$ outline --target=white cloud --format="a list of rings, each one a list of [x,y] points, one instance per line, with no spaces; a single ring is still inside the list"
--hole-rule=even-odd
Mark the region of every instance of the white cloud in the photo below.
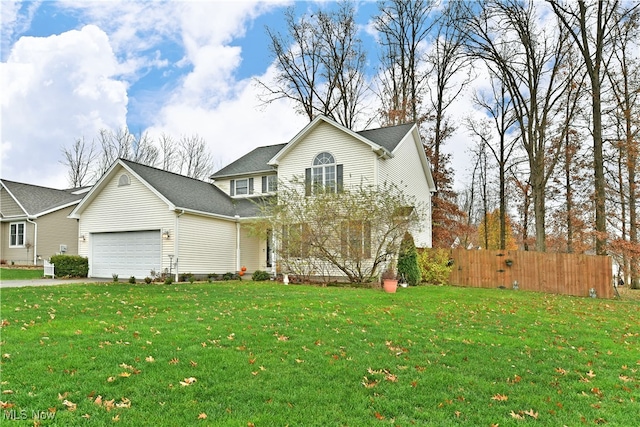
[[[45,38],[23,37],[15,43],[6,63],[0,64],[2,75],[2,174],[4,178],[38,184],[62,187],[66,186],[65,170],[57,161],[61,159],[60,147],[71,143],[74,139],[84,136],[91,138],[102,127],[121,127],[126,123],[127,101],[126,84],[118,79],[119,67],[106,34],[96,26],[85,26],[84,28]]]

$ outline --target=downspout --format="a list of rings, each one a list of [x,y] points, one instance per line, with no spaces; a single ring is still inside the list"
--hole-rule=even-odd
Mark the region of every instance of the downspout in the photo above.
[[[175,260],[175,275],[174,280],[178,283],[179,276],[178,272],[179,258],[179,218],[185,213],[184,209],[176,216],[175,227],[175,240],[174,244]]]
[[[38,231],[37,223],[31,220],[30,220],[27,216],[26,221],[34,225],[34,233],[33,254],[33,264],[36,265],[37,261],[37,244],[38,236],[37,229]]]
[[[235,215],[236,223],[236,272],[240,272],[241,268],[240,261],[241,252],[240,245],[240,217],[239,215]]]

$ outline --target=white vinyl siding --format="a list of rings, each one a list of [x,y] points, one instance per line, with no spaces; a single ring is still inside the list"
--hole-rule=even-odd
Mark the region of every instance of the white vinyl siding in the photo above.
[[[185,214],[179,218],[179,252],[178,267],[179,273],[205,274],[214,273],[220,274],[236,271],[236,222],[196,215]]]
[[[431,247],[432,243],[431,224],[431,193],[426,179],[424,170],[420,161],[418,148],[412,134],[408,134],[403,141],[399,143],[394,152],[394,157],[389,159],[381,159],[379,167],[379,183],[390,182],[394,183],[398,186],[408,195],[414,197],[418,203],[422,203],[424,208],[425,218],[423,225],[422,230],[412,230],[412,234],[414,238],[416,246],[421,247]],[[418,140],[418,145],[422,146]]]
[[[241,233],[240,242],[241,254],[240,258],[242,266],[246,267],[248,273],[252,273],[256,270],[271,270],[266,267],[266,242],[262,239],[250,235],[246,228],[241,227]]]
[[[372,151],[370,146],[327,123],[321,122],[301,140],[283,157],[279,159],[280,163],[278,167],[278,179],[285,182],[292,180],[294,176],[304,180],[305,168],[311,168],[315,157],[322,152],[329,152],[334,157],[336,164],[343,164],[343,184],[346,189],[349,185],[370,184],[375,184],[375,169],[376,155]]]

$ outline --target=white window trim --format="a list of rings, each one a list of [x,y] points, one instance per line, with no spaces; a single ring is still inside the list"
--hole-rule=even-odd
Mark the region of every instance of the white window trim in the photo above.
[[[9,248],[24,248],[26,240],[26,222],[11,222],[9,226]],[[13,234],[11,229],[13,225],[16,225],[16,236],[18,236],[17,229],[19,225],[22,225],[22,243],[20,244],[12,245],[11,243]],[[18,240],[16,237],[16,241]]]
[[[319,186],[325,189],[330,188],[332,192],[336,192],[337,186],[337,165],[334,154],[327,152],[322,152],[315,156],[311,168],[311,183],[313,187]],[[324,163],[316,165],[316,161],[320,156],[325,154],[330,156],[333,161],[332,163]],[[330,182],[328,181],[327,176],[330,169],[333,176]],[[322,182],[315,182],[318,176],[320,177]]]

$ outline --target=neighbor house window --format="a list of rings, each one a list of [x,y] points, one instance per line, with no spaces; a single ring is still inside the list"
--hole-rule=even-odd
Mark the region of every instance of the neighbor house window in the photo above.
[[[337,165],[333,155],[327,152],[322,152],[315,157],[311,168],[306,169],[305,173],[306,191],[308,196],[312,192],[324,191],[331,192],[338,192],[342,191],[342,165]]]
[[[25,242],[25,225],[24,221],[19,223],[10,223],[10,238],[9,247],[20,247],[24,246]]]
[[[253,194],[254,190],[253,185],[253,178],[246,178],[244,179],[230,180],[230,196],[240,195],[244,195]]]

